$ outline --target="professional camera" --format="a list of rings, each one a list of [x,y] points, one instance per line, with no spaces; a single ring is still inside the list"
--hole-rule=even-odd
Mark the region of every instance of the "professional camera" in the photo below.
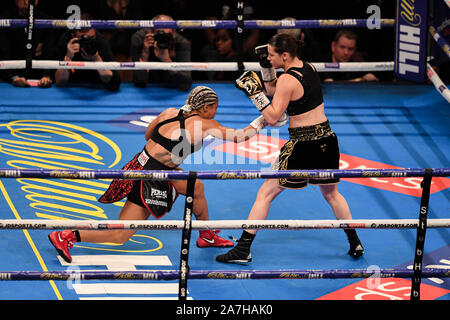
[[[98,50],[97,47],[96,39],[92,37],[85,34],[78,38],[78,41],[80,45],[80,50],[81,48],[89,55],[94,55],[97,51]]]
[[[157,31],[153,36],[155,40],[157,43],[157,47],[160,49],[167,49],[171,47],[174,41],[173,37],[171,33],[166,33],[163,31]]]

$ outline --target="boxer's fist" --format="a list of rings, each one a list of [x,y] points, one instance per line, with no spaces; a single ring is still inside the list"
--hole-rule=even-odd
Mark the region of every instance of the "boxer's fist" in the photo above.
[[[263,92],[262,84],[259,78],[255,72],[251,71],[247,71],[242,74],[235,82],[236,87],[241,90],[251,99],[253,104],[256,106],[259,111],[261,111],[271,104],[269,100]]]
[[[272,67],[271,62],[267,59],[268,57],[268,46],[267,44],[265,45],[259,46],[255,48],[255,53],[261,67],[261,72],[263,81],[266,82],[271,82],[276,79],[276,70]]]

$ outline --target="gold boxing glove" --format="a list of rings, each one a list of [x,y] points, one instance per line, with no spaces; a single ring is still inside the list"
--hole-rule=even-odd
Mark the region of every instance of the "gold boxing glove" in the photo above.
[[[262,85],[260,80],[258,76],[255,72],[251,71],[245,71],[235,82],[235,86],[242,91],[250,98],[252,102],[260,112],[270,105],[270,101],[264,93]]]

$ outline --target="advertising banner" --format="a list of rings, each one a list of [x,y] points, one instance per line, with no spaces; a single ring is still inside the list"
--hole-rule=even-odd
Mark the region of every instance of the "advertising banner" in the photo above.
[[[428,31],[427,21],[428,7],[428,0],[397,0],[395,52],[395,76],[400,79],[417,82],[424,82],[426,78],[426,55]]]

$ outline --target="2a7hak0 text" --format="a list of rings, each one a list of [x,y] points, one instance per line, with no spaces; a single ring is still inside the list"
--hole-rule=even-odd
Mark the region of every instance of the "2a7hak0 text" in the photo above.
[[[206,318],[209,314],[222,315],[272,315],[273,310],[271,305],[254,305],[250,304],[246,305],[240,304],[232,304],[228,305],[222,304],[218,307],[202,306],[190,306],[185,304],[177,307],[176,314],[179,315],[200,315]]]

